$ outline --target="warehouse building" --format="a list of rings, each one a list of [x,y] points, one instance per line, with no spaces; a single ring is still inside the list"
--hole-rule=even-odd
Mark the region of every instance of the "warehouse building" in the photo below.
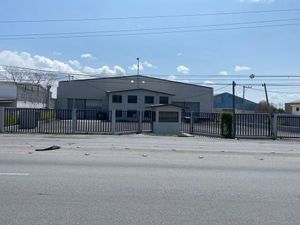
[[[137,111],[147,111],[151,105],[164,104],[172,104],[180,107],[187,112],[212,112],[213,108],[213,89],[208,87],[156,78],[147,76],[135,75],[133,76],[107,77],[103,78],[81,80],[61,81],[58,86],[56,108],[61,109],[94,109],[106,111],[116,110],[119,111],[127,111],[133,113]]]

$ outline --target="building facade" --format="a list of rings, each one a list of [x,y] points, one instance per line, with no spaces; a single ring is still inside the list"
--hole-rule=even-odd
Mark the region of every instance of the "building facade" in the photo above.
[[[300,100],[291,102],[285,104],[285,112],[289,114],[298,115],[300,115]]]
[[[184,111],[191,112],[212,112],[213,104],[213,88],[185,83],[144,76],[136,76],[131,76],[113,77],[93,79],[83,80],[63,81],[59,83],[57,94],[57,102],[56,107],[60,109],[94,109],[106,111],[116,110],[123,111],[145,111],[149,106],[157,104],[173,104],[183,108]]]
[[[233,106],[233,95],[229,93],[225,92],[226,93],[219,94],[214,96],[214,111],[217,112],[232,112]],[[235,108],[237,113],[254,113],[257,105],[257,103],[250,101],[246,99],[240,98],[242,97],[235,96]]]
[[[8,82],[4,81],[0,83],[0,107],[5,107],[28,108],[45,108],[51,104],[51,92],[45,88],[40,85],[38,85],[27,83],[22,83]]]

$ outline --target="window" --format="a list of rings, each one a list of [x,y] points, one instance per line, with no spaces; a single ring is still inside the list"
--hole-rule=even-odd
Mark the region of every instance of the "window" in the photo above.
[[[127,113],[127,117],[130,118],[136,118],[137,116],[137,111],[135,110],[128,110]]]
[[[137,103],[137,96],[133,95],[129,95],[128,98],[128,103]]]
[[[168,104],[169,102],[169,98],[165,96],[160,96],[159,100],[159,104]]]
[[[115,103],[122,103],[122,95],[113,95],[112,98],[112,102]]]
[[[297,106],[296,111],[299,112],[299,107],[298,108]]]
[[[91,99],[86,99],[86,109],[101,109],[102,107],[102,102],[101,100]]]
[[[154,96],[145,96],[145,104],[154,104]]]
[[[121,110],[116,110],[116,117],[118,118],[122,117],[123,113]]]
[[[179,113],[177,112],[159,112],[159,122],[179,122]]]

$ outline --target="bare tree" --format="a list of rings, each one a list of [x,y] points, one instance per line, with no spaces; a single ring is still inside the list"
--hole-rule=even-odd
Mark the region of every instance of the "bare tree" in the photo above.
[[[271,103],[270,104],[269,106],[266,101],[260,101],[257,105],[255,111],[255,112],[260,113],[273,113],[277,111],[277,109],[275,105]]]
[[[32,83],[32,84],[45,86],[45,87],[50,85],[51,87],[57,80],[57,76],[58,76],[55,72],[39,70],[23,68],[11,66],[2,66],[2,72],[3,70],[2,76],[8,80],[18,83],[25,82]]]

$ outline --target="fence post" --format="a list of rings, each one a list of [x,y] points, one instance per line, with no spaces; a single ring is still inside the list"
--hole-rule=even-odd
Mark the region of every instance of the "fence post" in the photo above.
[[[193,132],[193,112],[190,112],[190,120],[189,133],[192,134]]]
[[[272,135],[274,140],[278,139],[277,138],[278,121],[278,114],[273,114],[272,127]]]
[[[143,128],[142,130],[143,127],[142,126],[143,112],[143,111],[139,111],[138,116],[139,116],[138,120],[139,118],[138,124],[139,122],[138,127],[138,133],[142,133]]]
[[[5,109],[4,107],[0,107],[0,133],[4,133],[4,123]]]
[[[72,132],[73,134],[76,133],[77,127],[77,110],[73,108],[72,111]]]
[[[111,118],[111,130],[112,134],[115,134],[116,126],[116,110],[114,109],[110,112],[112,113]]]

